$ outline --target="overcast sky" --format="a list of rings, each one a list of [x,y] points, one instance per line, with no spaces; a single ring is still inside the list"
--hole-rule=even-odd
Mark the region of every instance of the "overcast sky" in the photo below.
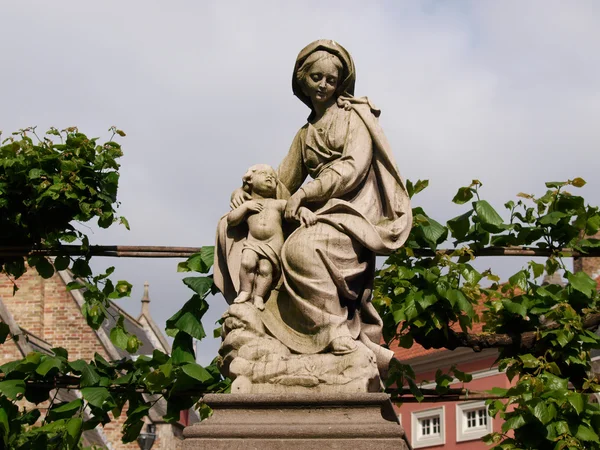
[[[229,197],[247,168],[254,163],[279,164],[310,111],[291,93],[291,75],[297,52],[318,37],[337,40],[351,52],[357,67],[356,96],[367,96],[383,111],[381,120],[404,178],[430,180],[430,187],[414,201],[441,222],[466,210],[449,202],[458,188],[477,178],[483,182],[483,196],[502,211],[502,204],[519,192],[542,193],[544,181],[582,177],[589,183],[579,192],[593,204],[600,204],[600,123],[600,2],[596,1],[372,1],[105,1],[100,2],[3,0],[0,11],[0,129],[7,133],[28,126],[64,128],[75,125],[90,136],[108,137],[107,129],[113,124],[124,130],[119,212],[128,218],[132,229],[99,230],[92,226],[94,244],[197,246],[213,244],[217,219],[228,210]],[[137,317],[144,280],[150,281],[151,311],[160,326],[191,296],[176,272],[177,260],[118,259],[96,258],[95,269],[116,265],[116,276],[135,285],[132,298],[121,300],[121,305]],[[214,298],[205,324],[209,334],[226,305],[222,298]],[[217,341],[202,343],[200,361],[206,363],[216,355]],[[504,277],[526,261],[502,261],[497,268]]]

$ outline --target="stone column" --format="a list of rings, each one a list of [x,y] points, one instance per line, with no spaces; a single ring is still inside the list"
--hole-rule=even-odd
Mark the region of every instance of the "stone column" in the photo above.
[[[213,415],[208,419],[185,429],[183,450],[209,449],[214,450],[341,450],[408,449],[404,436],[404,431],[398,420],[388,396],[382,393],[351,394],[208,394],[203,399],[213,410]]]

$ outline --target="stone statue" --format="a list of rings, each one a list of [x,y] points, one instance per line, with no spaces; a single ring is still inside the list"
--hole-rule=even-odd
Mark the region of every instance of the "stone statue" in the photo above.
[[[410,202],[389,145],[377,120],[380,113],[367,98],[354,98],[355,70],[351,56],[343,47],[331,40],[318,40],[305,47],[297,57],[292,79],[293,93],[312,110],[306,124],[298,131],[287,154],[275,174],[261,166],[232,194],[231,203],[233,210],[218,223],[214,281],[231,305],[224,318],[221,370],[234,380],[233,391],[250,393],[269,392],[372,392],[380,389],[380,373],[385,373],[393,353],[380,345],[382,322],[371,302],[376,255],[389,255],[406,241],[412,222]],[[286,221],[300,225],[280,233],[281,209]],[[262,297],[268,290],[264,286],[274,283],[263,311]],[[263,228],[265,235],[257,236],[266,217],[272,222]],[[257,308],[246,302],[252,294]],[[245,218],[249,230],[240,226]]]
[[[276,199],[276,192],[278,181],[276,173],[272,167],[264,164],[259,164],[251,167],[243,178],[243,186],[245,191],[249,193],[251,199],[234,208],[227,216],[228,227],[236,226],[245,221],[248,228],[248,235],[241,254],[241,265],[239,273],[239,293],[233,303],[243,303],[251,299],[254,305],[260,310],[264,310],[264,298],[278,279],[281,270],[280,253],[284,240],[282,228],[282,217],[287,201]],[[316,224],[316,215],[307,208],[301,207],[299,212],[300,222],[307,227]]]

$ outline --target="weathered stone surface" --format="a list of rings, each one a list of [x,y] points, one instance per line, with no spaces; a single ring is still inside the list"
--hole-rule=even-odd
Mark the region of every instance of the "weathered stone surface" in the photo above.
[[[213,410],[212,417],[185,430],[184,450],[206,449],[223,450],[253,449],[268,450],[301,450],[348,449],[356,450],[389,449],[408,449],[404,437],[404,431],[398,421],[388,397],[384,394],[320,395],[254,395],[219,394],[205,396],[204,400]]]
[[[383,323],[371,301],[376,255],[389,255],[402,246],[410,231],[412,220],[410,201],[389,145],[377,120],[380,112],[367,98],[354,98],[355,68],[351,55],[334,40],[318,40],[305,47],[297,57],[292,79],[292,92],[312,110],[307,122],[297,133],[288,153],[276,171],[265,165],[254,165],[242,179],[242,185],[231,197],[231,211],[219,222],[215,252],[214,281],[231,306],[224,321],[221,370],[235,380],[234,389],[240,392],[328,392],[368,392],[379,388],[378,372],[383,377],[394,353],[381,346]]]
[[[379,392],[381,383],[374,353],[361,342],[357,342],[357,349],[347,354],[337,355],[332,353],[310,354],[294,354],[278,340],[265,334],[259,318],[260,312],[250,303],[233,304],[226,314],[222,332],[224,339],[220,349],[221,361],[221,371],[233,380],[232,393],[304,393],[312,392],[339,393]]]

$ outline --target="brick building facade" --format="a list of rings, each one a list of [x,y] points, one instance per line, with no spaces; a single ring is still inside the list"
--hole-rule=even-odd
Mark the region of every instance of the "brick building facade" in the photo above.
[[[124,315],[126,329],[137,336],[142,343],[135,355],[151,355],[154,348],[170,354],[170,346],[150,315],[148,288],[146,283],[140,316],[136,319],[125,312],[114,303],[108,308],[110,317],[99,330],[95,331],[88,326],[81,312],[83,301],[82,293],[77,290],[67,291],[66,284],[73,280],[69,271],[56,272],[50,279],[44,279],[33,269],[29,269],[17,282],[19,289],[13,297],[13,283],[7,278],[0,281],[0,320],[9,325],[12,335],[20,335],[19,341],[9,340],[1,347],[0,364],[21,359],[33,350],[50,354],[53,347],[63,347],[69,352],[69,360],[82,359],[88,361],[92,360],[96,352],[109,361],[132,356],[113,345],[109,337],[110,330],[115,323],[112,316]],[[131,450],[140,448],[137,443],[122,444],[121,439],[121,429],[126,417],[126,405],[121,416],[103,427],[99,426],[94,430],[83,432],[83,445],[116,450]],[[152,450],[176,449],[181,448],[183,424],[166,424],[162,418],[166,411],[166,404],[163,400],[156,403],[145,421],[155,426],[157,438]],[[72,401],[79,392],[61,390],[57,398],[63,401]]]

